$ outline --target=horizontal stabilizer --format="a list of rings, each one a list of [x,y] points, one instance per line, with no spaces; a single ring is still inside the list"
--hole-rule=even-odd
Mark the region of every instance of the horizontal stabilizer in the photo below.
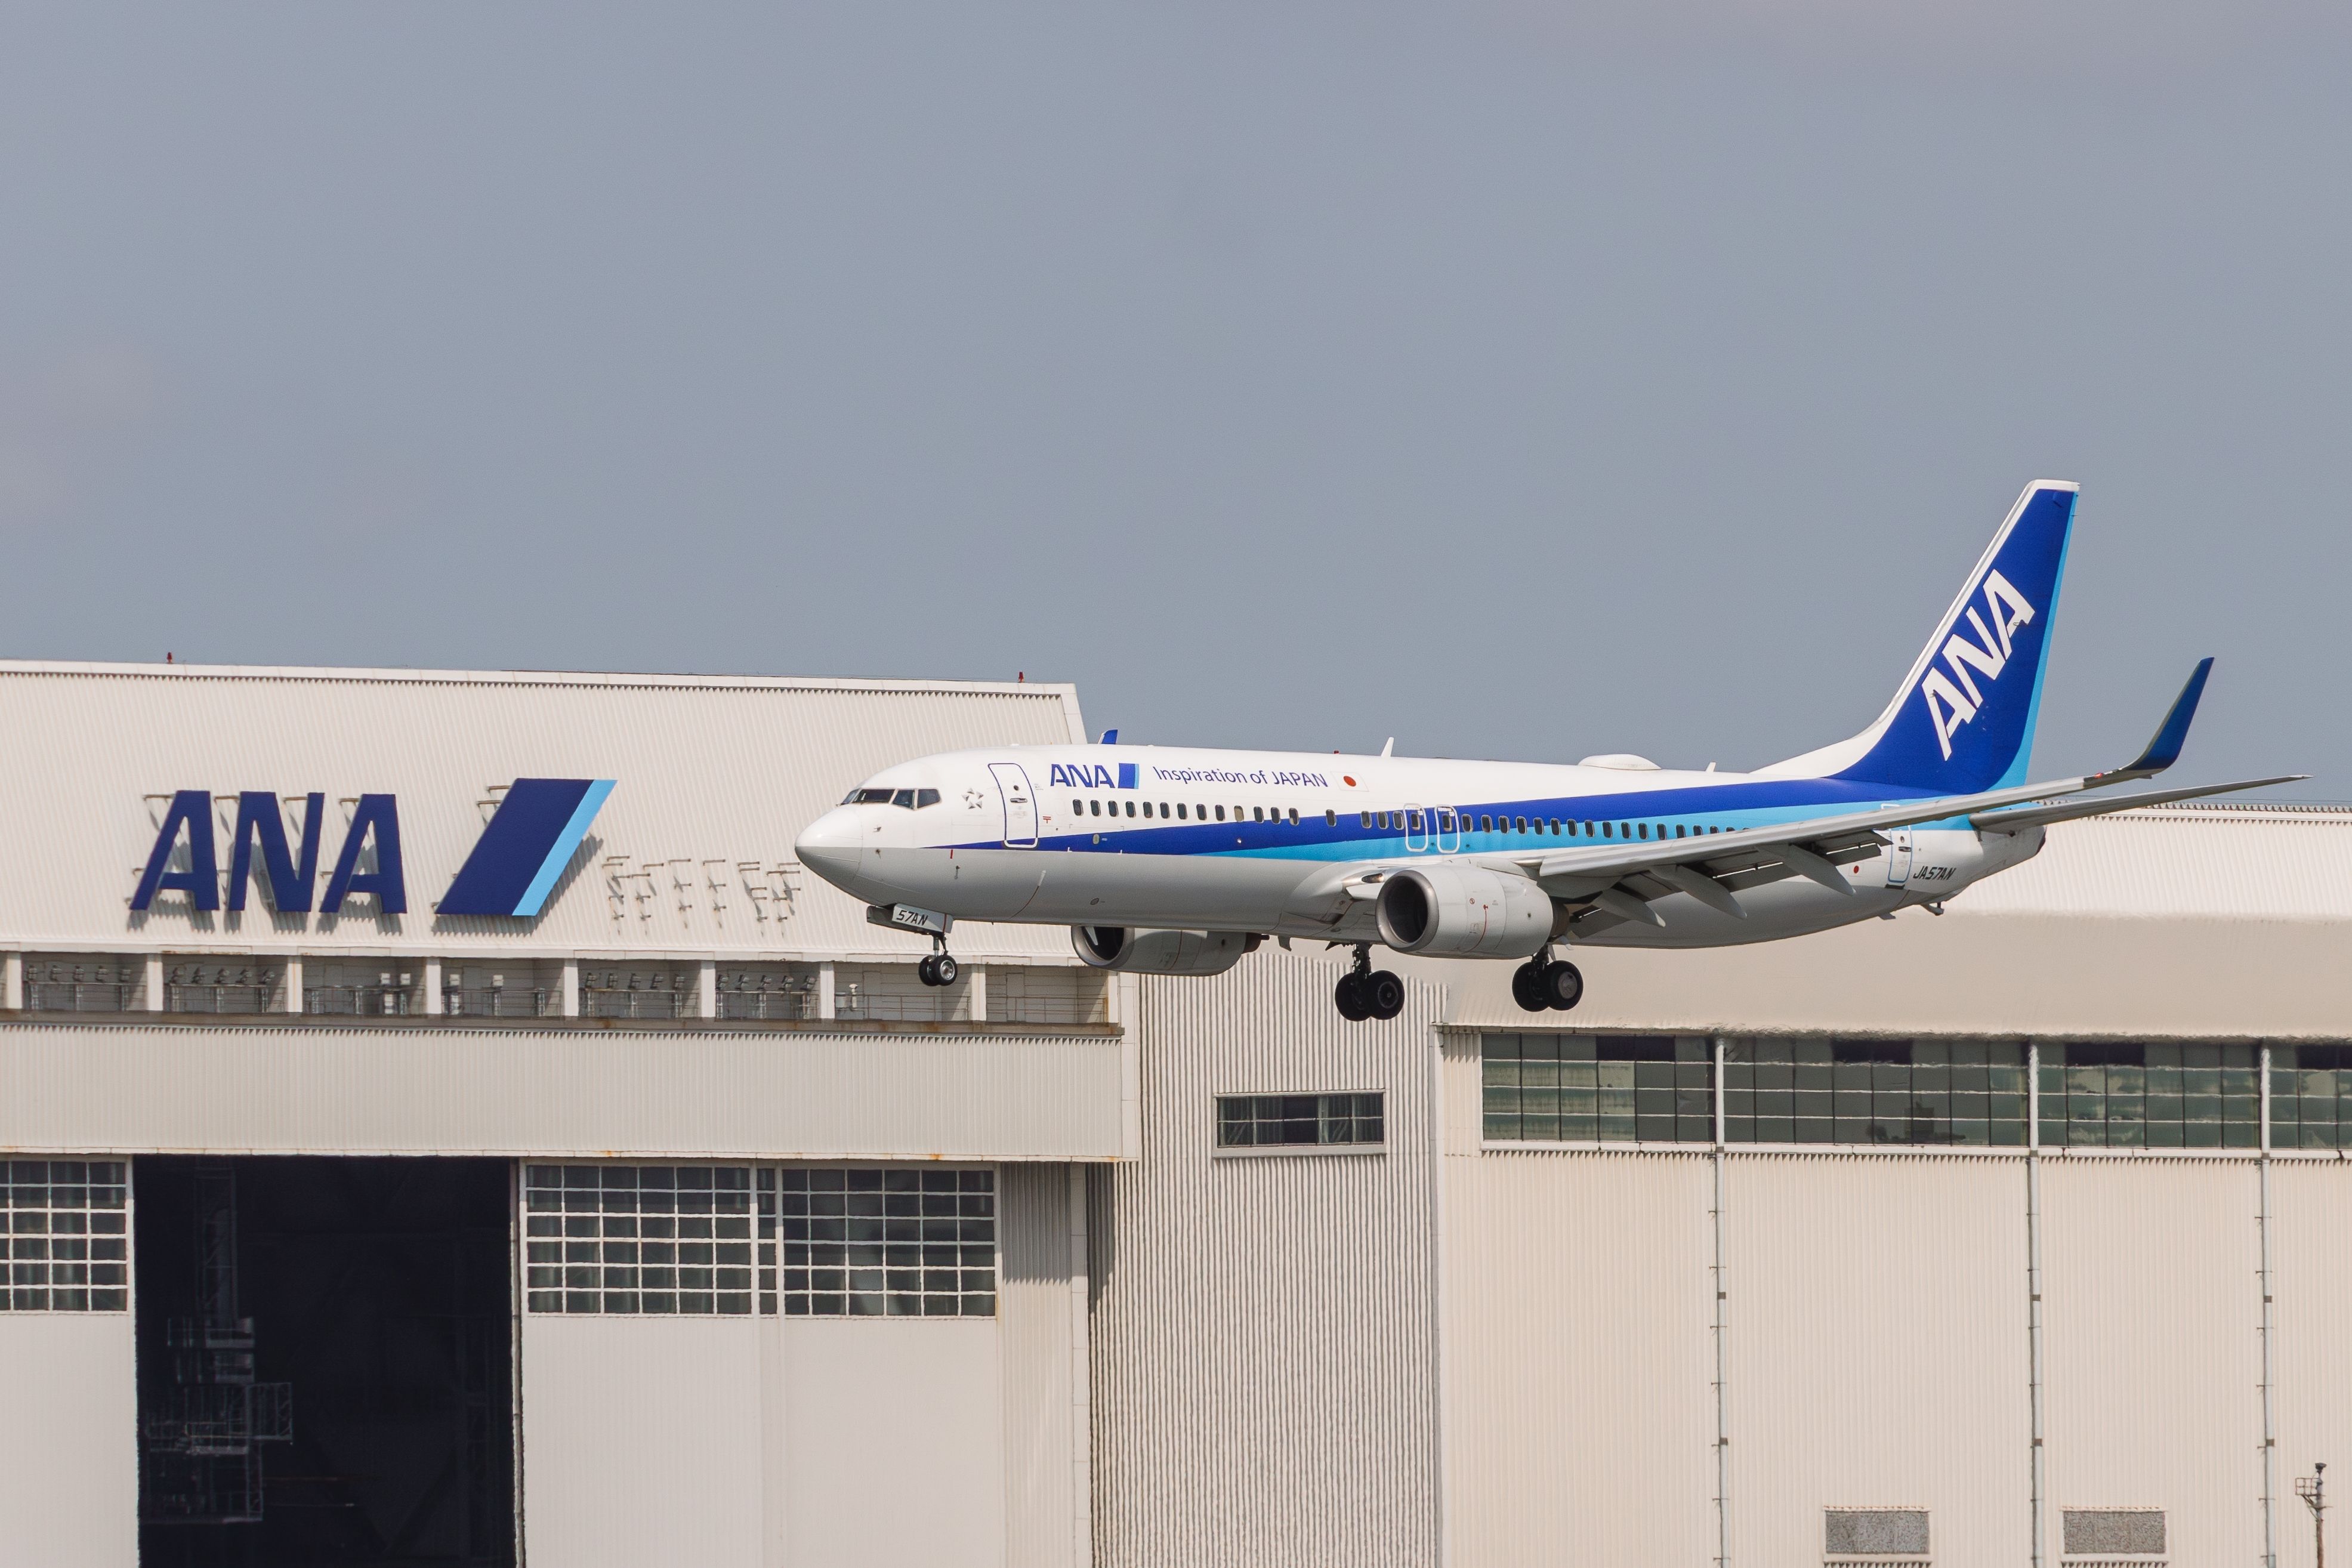
[[[1981,830],[2006,831],[2137,808],[2174,803],[2301,781],[2310,775],[2283,775],[2275,777],[2209,785],[2147,791],[2061,801],[2032,802],[1976,813],[1969,818],[1971,826]]]

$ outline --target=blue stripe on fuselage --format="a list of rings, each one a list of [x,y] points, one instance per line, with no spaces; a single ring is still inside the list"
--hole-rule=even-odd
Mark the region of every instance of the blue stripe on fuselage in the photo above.
[[[1039,844],[1069,851],[1271,858],[1318,861],[1380,859],[1423,853],[1498,853],[1533,846],[1585,847],[1627,841],[1616,837],[1470,831],[1434,836],[1446,841],[1439,849],[1424,831],[1412,849],[1398,828],[1361,826],[1360,813],[1347,812],[1335,824],[1307,816],[1298,821],[1158,822],[1147,826],[1139,819],[1085,819],[1071,832],[1044,832]],[[1711,826],[1727,832],[1845,813],[1927,797],[1925,794],[1852,779],[1817,778],[1688,786],[1602,795],[1447,805],[1458,816],[1528,817],[1595,824],[1664,825],[1669,841],[1675,827]],[[938,847],[975,849],[998,847],[1002,840],[989,839]]]

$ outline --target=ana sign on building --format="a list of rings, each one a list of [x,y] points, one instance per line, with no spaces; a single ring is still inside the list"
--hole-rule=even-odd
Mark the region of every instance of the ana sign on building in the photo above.
[[[520,778],[511,785],[436,910],[441,914],[535,919],[613,787],[614,781]],[[325,795],[304,795],[299,841],[290,842],[276,793],[248,790],[238,793],[225,905],[231,912],[246,910],[249,888],[258,882],[268,908],[280,914],[310,913],[324,835]],[[180,788],[171,798],[131,900],[133,911],[147,912],[162,893],[184,893],[193,910],[213,912],[224,906],[210,792]],[[383,914],[405,914],[407,900],[396,795],[365,793],[359,797],[316,908],[320,914],[340,915],[350,896],[373,895]]]

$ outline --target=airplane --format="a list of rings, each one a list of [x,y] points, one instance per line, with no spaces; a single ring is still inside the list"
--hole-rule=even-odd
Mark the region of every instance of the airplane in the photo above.
[[[1853,737],[1746,773],[1669,769],[1633,754],[1589,755],[1576,765],[1125,746],[1108,731],[1097,745],[983,748],[922,757],[877,773],[798,837],[801,862],[868,905],[868,920],[933,941],[919,969],[926,984],[953,984],[959,970],[946,940],[956,920],[1070,925],[1076,956],[1097,969],[1194,977],[1223,973],[1270,935],[1354,948],[1333,1000],[1349,1020],[1394,1018],[1404,1005],[1402,980],[1371,962],[1374,946],[1433,957],[1515,962],[1513,996],[1527,1012],[1573,1009],[1584,993],[1575,947],[1696,948],[1783,940],[1943,900],[2039,853],[2050,823],[2294,782],[2306,774],[2116,794],[2112,785],[2154,777],[2177,761],[2214,661],[2202,659],[2140,754],[2122,766],[2071,779],[2026,781],[2052,628],[2079,490],[2073,481],[2036,481],[2026,488],[1878,719]]]

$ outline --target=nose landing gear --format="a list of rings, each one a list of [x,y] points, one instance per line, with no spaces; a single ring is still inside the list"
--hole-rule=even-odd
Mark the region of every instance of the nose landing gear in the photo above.
[[[1539,954],[1516,969],[1511,982],[1513,997],[1525,1011],[1571,1010],[1580,1001],[1584,985],[1580,972],[1573,963]]]
[[[1334,994],[1335,1005],[1343,1017],[1350,1021],[1390,1020],[1401,1015],[1404,1002],[1404,993],[1401,979],[1391,972],[1371,970],[1368,942],[1356,945],[1354,964],[1338,983]]]
[[[944,937],[934,936],[936,951],[920,961],[918,966],[919,978],[926,986],[941,987],[953,986],[960,975],[960,963],[946,951]]]

